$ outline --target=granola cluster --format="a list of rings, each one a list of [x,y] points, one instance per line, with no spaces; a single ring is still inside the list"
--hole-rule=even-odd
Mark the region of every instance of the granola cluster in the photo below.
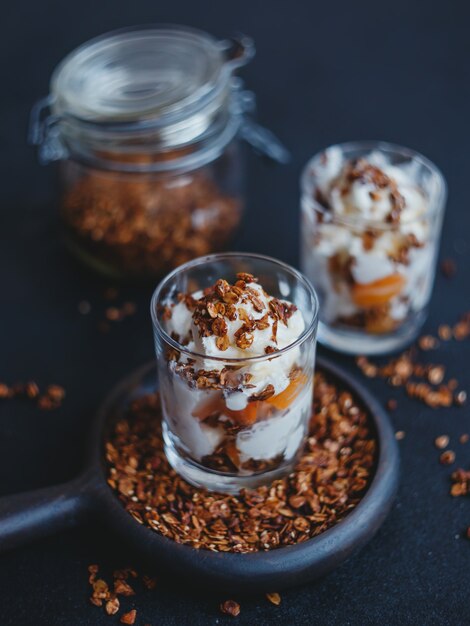
[[[26,383],[17,382],[11,385],[0,382],[0,400],[12,399],[22,397],[34,401],[39,409],[47,411],[59,408],[61,406],[66,394],[65,390],[62,386],[54,384],[48,385],[42,392],[39,386],[35,381],[30,381]]]
[[[179,299],[192,313],[192,319],[200,337],[216,337],[215,343],[218,350],[225,352],[231,345],[228,322],[241,322],[234,334],[234,342],[240,350],[246,350],[252,346],[256,331],[262,331],[271,328],[271,340],[273,345],[266,346],[264,350],[268,355],[276,350],[278,325],[280,323],[287,327],[289,319],[297,309],[295,305],[270,296],[263,290],[254,289],[253,285],[259,281],[256,277],[246,273],[238,273],[236,282],[232,285],[224,279],[217,280],[215,284],[205,289],[201,297],[196,299],[192,294],[180,294]],[[164,316],[167,321],[172,317],[172,309],[167,307]],[[255,318],[248,310],[247,305],[255,312],[264,314]]]
[[[80,256],[108,274],[142,278],[159,276],[179,265],[199,256],[223,249],[235,232],[241,217],[241,207],[237,200],[222,192],[210,178],[202,173],[184,176],[178,181],[153,177],[149,174],[127,174],[89,170],[67,189],[62,200],[61,213],[70,245]]]
[[[467,400],[467,391],[458,389],[459,383],[457,379],[453,378],[446,379],[446,369],[444,365],[434,363],[424,362],[420,352],[427,352],[437,349],[442,341],[449,341],[453,339],[461,341],[470,336],[470,312],[466,312],[452,327],[446,324],[441,324],[438,329],[438,337],[431,335],[424,335],[418,339],[417,345],[380,365],[374,363],[364,356],[357,357],[356,363],[364,375],[369,378],[383,378],[393,387],[403,387],[409,397],[414,398],[433,408],[438,408],[465,405]]]
[[[121,603],[127,599],[135,596],[134,582],[138,582],[139,576],[136,570],[130,567],[113,570],[113,582],[110,586],[102,576],[98,577],[100,567],[96,564],[88,565],[88,581],[92,589],[92,594],[90,598],[90,603],[97,607],[104,607],[105,611],[108,616],[116,615],[122,608]],[[121,624],[133,625],[137,617],[137,609],[132,609],[126,612],[121,612],[119,620]],[[141,576],[141,582],[144,588],[148,590],[153,590],[157,583],[156,579],[145,574]]]
[[[173,540],[200,549],[215,551],[244,553],[270,550],[304,541],[319,534],[339,522],[360,502],[372,477],[377,448],[367,414],[352,394],[328,379],[320,370],[315,376],[316,393],[307,446],[292,474],[269,485],[232,496],[208,492],[189,485],[170,467],[164,453],[161,432],[160,400],[157,394],[146,395],[134,401],[124,416],[118,421],[105,444],[109,486],[115,491],[125,508],[136,521]]]

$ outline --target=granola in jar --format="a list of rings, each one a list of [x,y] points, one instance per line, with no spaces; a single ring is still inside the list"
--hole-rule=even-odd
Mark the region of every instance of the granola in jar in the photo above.
[[[310,295],[308,283],[302,301],[303,312],[294,302],[268,294],[258,279],[249,272],[234,272],[232,282],[222,277],[201,288],[185,292],[170,291],[172,297],[154,300],[152,307],[158,307],[157,317],[165,336],[158,329],[156,333],[157,357],[164,423],[164,436],[169,461],[179,470],[178,461],[174,459],[175,453],[203,471],[183,474],[189,482],[226,491],[237,491],[245,485],[251,486],[272,477],[274,472],[285,472],[295,461],[305,439],[311,411],[315,338],[314,329],[316,311],[304,308]],[[228,479],[219,481],[217,475],[212,487],[211,472]],[[313,310],[316,304],[312,296]]]
[[[162,276],[171,269],[197,256],[224,249],[235,234],[242,215],[244,194],[244,159],[240,146],[241,138],[274,160],[285,162],[289,155],[280,143],[250,118],[256,100],[234,73],[253,57],[254,44],[248,37],[222,41],[198,30],[176,26],[121,29],[87,42],[69,54],[58,66],[52,75],[49,96],[36,104],[32,113],[31,141],[38,146],[39,158],[42,163],[59,162],[61,187],[60,212],[67,246],[80,259],[102,273],[119,278],[143,279]]]
[[[445,183],[439,171],[423,157],[410,151],[380,143],[335,145],[311,160],[305,169],[302,180],[302,268],[318,290],[321,303],[320,339],[333,348],[352,353],[379,353],[398,348],[414,339],[424,320],[433,285],[445,193]]]

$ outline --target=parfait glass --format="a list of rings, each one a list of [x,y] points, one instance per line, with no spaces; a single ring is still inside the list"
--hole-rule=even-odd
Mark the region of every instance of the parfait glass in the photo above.
[[[441,230],[446,198],[446,182],[439,169],[425,157],[410,149],[382,142],[365,141],[347,143],[334,146],[316,155],[306,164],[301,179],[301,268],[317,290],[320,302],[319,341],[328,347],[349,354],[381,354],[398,350],[414,340],[426,318],[435,276]],[[422,203],[420,212],[397,221],[368,219],[359,212],[348,214],[339,214],[323,202],[321,189],[331,150],[340,155],[344,162],[353,162],[375,155],[401,176],[405,176]],[[359,189],[353,198],[359,199]],[[368,188],[366,181],[361,189]]]
[[[160,394],[162,403],[164,448],[170,464],[187,481],[199,487],[226,493],[237,493],[244,488],[253,488],[284,475],[292,470],[305,441],[311,416],[318,309],[317,296],[309,281],[297,270],[277,260],[254,254],[224,253],[198,258],[173,271],[157,286],[151,304]],[[239,272],[256,276],[266,293],[273,297],[293,304],[303,317],[302,331],[289,344],[276,351],[243,358],[225,358],[223,352],[216,356],[192,349],[172,336],[166,323],[166,312],[181,299],[181,294],[201,293],[221,278],[234,283]],[[254,381],[257,385],[257,393],[249,394]]]

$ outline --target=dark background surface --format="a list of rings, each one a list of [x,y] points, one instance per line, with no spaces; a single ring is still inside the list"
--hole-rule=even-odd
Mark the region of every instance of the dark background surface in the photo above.
[[[451,281],[438,275],[427,330],[433,331],[442,320],[452,322],[469,307],[468,273],[470,230],[468,203],[468,162],[470,98],[468,24],[470,15],[465,2],[417,3],[401,0],[391,3],[240,1],[236,3],[173,0],[169,4],[125,1],[35,2],[21,0],[2,8],[0,138],[2,221],[0,232],[2,323],[0,327],[0,381],[35,380],[43,384],[54,382],[64,385],[68,394],[61,410],[44,413],[22,400],[0,403],[0,491],[2,495],[61,482],[77,475],[83,460],[90,423],[103,395],[123,376],[153,356],[148,304],[150,290],[124,288],[119,298],[137,301],[138,314],[104,334],[96,328],[105,308],[102,292],[109,284],[78,267],[60,246],[53,203],[54,169],[40,167],[26,141],[27,118],[33,100],[47,93],[51,71],[66,53],[86,39],[113,28],[148,22],[173,22],[197,26],[223,37],[240,30],[254,37],[259,54],[242,75],[258,95],[259,118],[288,144],[294,155],[291,165],[277,170],[250,156],[247,219],[236,248],[271,254],[296,265],[298,261],[298,177],[302,165],[312,153],[332,142],[371,138],[403,143],[424,153],[442,168],[451,190],[440,256],[456,258],[459,272]],[[380,532],[361,553],[320,582],[282,593],[282,606],[272,607],[263,597],[237,598],[243,604],[239,624],[469,624],[470,542],[464,536],[470,521],[469,498],[452,499],[448,494],[451,469],[440,466],[433,440],[438,434],[449,433],[459,466],[470,466],[470,445],[458,444],[458,435],[470,430],[469,407],[433,411],[374,380],[369,385],[384,403],[391,395],[398,398],[399,409],[391,416],[396,429],[407,431],[402,443],[402,480],[397,502]],[[90,526],[25,547],[0,558],[0,625],[111,624],[119,620],[88,604],[87,564],[96,562],[108,568],[125,565],[120,546],[102,528]],[[141,593],[134,602],[139,611],[138,624],[223,624],[231,620],[218,612],[218,598],[161,582],[154,593]],[[448,343],[430,358],[448,364],[448,372],[470,390],[469,341]],[[93,304],[90,316],[79,315],[77,306],[84,298]],[[357,371],[352,359],[333,357],[352,371]]]

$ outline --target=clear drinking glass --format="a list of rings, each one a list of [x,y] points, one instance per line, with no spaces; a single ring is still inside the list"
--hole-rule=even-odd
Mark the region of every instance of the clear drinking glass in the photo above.
[[[319,327],[319,341],[331,348],[350,354],[380,354],[400,349],[416,337],[426,317],[433,286],[446,196],[446,183],[439,169],[423,156],[409,149],[382,142],[354,142],[331,147],[313,157],[306,165],[301,178],[301,267],[318,292],[321,308]],[[364,158],[386,163],[387,171],[396,173],[397,190],[406,176],[405,196],[397,195],[399,202],[419,201],[421,209],[414,215],[404,211],[400,219],[371,219],[356,211],[354,202],[364,202],[364,194],[375,194],[367,177],[352,189],[338,190],[337,201],[344,204],[341,194],[353,205],[351,210],[340,214],[324,200],[325,176],[329,167],[333,172],[340,156],[344,162],[355,163]],[[382,189],[389,188],[380,175],[374,182],[379,196]]]
[[[317,295],[308,280],[296,270],[281,262],[267,257],[251,254],[226,253],[202,257],[177,268],[161,282],[153,295],[151,306],[163,416],[163,433],[166,455],[173,468],[190,483],[203,488],[229,493],[258,486],[291,471],[305,440],[311,415],[318,307]],[[287,345],[277,351],[244,358],[226,358],[222,355],[209,357],[202,350],[190,349],[171,336],[167,321],[168,308],[182,300],[180,294],[200,292],[222,278],[233,284],[239,272],[255,275],[268,295],[294,304],[303,321],[298,335]]]

